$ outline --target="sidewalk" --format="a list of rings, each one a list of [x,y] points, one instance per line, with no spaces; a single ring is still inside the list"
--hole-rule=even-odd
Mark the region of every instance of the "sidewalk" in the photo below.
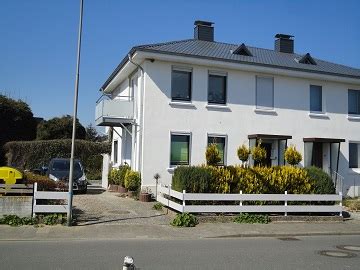
[[[35,227],[31,226],[13,227],[0,225],[0,241],[9,240],[86,240],[107,239],[111,240],[118,239],[190,239],[213,238],[259,237],[283,237],[300,236],[323,235],[351,235],[360,234],[360,220],[350,220],[345,222],[302,223],[298,222],[259,224],[212,223],[206,223],[200,224],[193,228],[177,228],[169,225],[143,224],[117,224],[103,225],[99,224],[95,225],[80,226],[68,227],[59,225],[55,226]]]

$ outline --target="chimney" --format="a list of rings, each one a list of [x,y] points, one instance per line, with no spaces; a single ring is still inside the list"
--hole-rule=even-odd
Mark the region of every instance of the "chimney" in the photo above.
[[[202,40],[207,41],[214,41],[214,27],[211,25],[215,24],[211,22],[197,20],[197,21],[194,22],[195,27],[194,30],[194,39]]]
[[[275,43],[275,51],[281,52],[284,53],[294,53],[294,41],[293,37],[295,36],[284,34],[276,34],[275,37],[276,38]]]

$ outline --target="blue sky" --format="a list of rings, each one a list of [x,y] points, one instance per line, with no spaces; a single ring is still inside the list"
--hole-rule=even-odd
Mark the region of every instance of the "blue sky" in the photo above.
[[[252,46],[272,49],[276,32],[295,35],[295,51],[301,53],[310,52],[314,57],[354,67],[360,68],[360,1],[253,1],[209,1],[169,1],[85,0],[80,78],[78,118],[84,126],[94,121],[95,102],[99,96],[98,89],[133,45],[184,39],[193,37],[193,20],[200,19],[215,22],[215,40],[236,44],[245,43]],[[46,119],[72,113],[76,60],[77,35],[79,15],[79,0],[0,0],[0,93],[25,100],[29,103],[35,115]]]

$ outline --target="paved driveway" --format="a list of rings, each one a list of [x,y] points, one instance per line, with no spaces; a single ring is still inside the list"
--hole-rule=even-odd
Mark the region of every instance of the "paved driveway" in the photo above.
[[[170,217],[165,214],[164,212],[153,210],[152,207],[154,203],[146,203],[135,200],[131,198],[122,198],[119,193],[115,193],[103,190],[97,186],[88,186],[88,194],[79,194],[74,196],[73,205],[75,207],[74,212],[78,225],[105,224],[143,224],[168,225],[170,222]]]

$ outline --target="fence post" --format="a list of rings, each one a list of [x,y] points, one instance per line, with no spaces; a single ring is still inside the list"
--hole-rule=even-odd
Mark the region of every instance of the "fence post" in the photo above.
[[[156,183],[155,192],[155,199],[157,202],[158,191],[157,193],[158,187],[158,179],[156,179]]]
[[[287,196],[285,196],[285,216],[287,216],[287,204],[288,206],[287,201]],[[287,195],[287,191],[285,191],[285,195]]]
[[[36,200],[37,186],[37,182],[35,182],[33,188],[33,208],[32,215],[34,219],[36,215]]]
[[[342,205],[343,207],[342,200],[342,192],[339,192],[339,195],[341,198],[340,204],[339,204],[341,208],[339,215],[340,216],[342,216]]]
[[[171,186],[169,183],[168,188],[168,196],[167,200],[168,204],[168,210],[169,208],[169,203],[171,195],[170,194]]]
[[[243,201],[241,199],[240,201],[240,206],[244,205],[243,204]],[[242,190],[240,190],[240,195],[242,195]]]
[[[185,201],[185,195],[186,191],[184,190],[183,189],[183,194],[182,201],[183,199],[182,209],[182,213],[184,213],[185,209],[185,204],[186,206]]]

